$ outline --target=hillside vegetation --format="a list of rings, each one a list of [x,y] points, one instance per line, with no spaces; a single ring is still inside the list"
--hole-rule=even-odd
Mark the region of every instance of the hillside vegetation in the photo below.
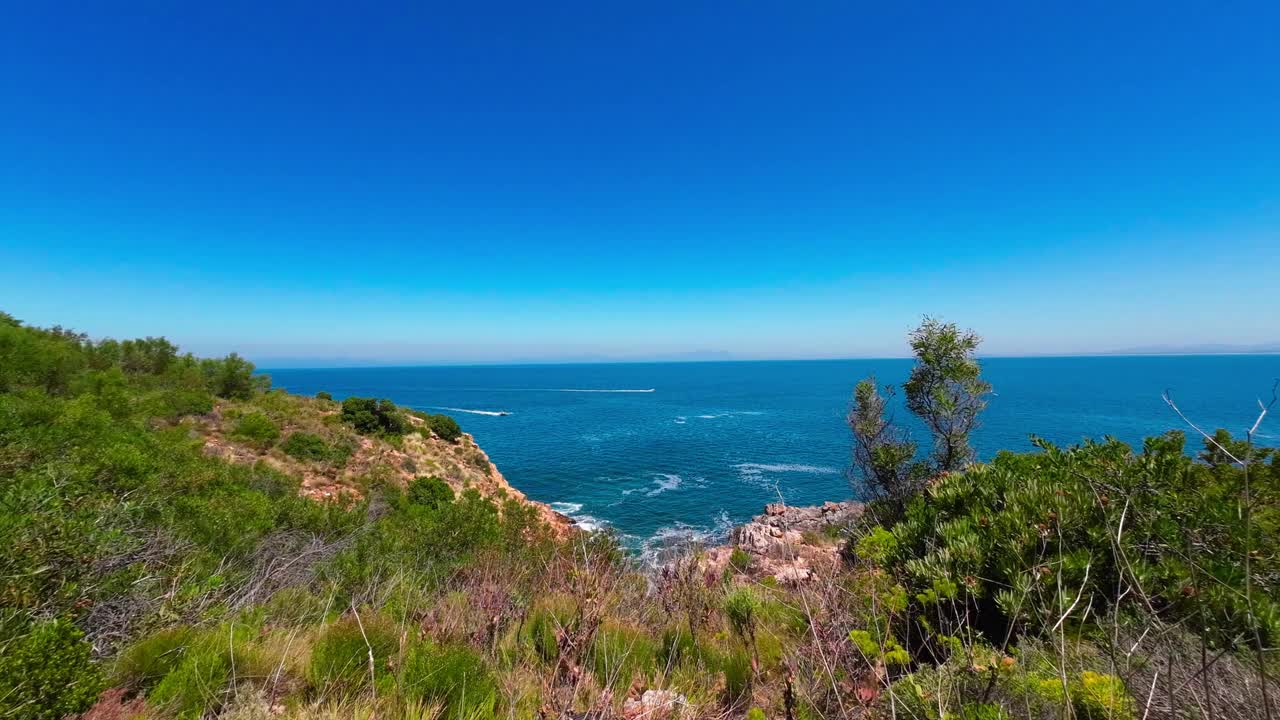
[[[1193,458],[1179,432],[1150,440],[1136,450],[1111,440],[974,462],[968,441],[989,390],[973,357],[977,337],[931,321],[912,334],[918,369],[904,388],[908,407],[931,429],[932,449],[924,454],[891,420],[884,390],[872,378],[858,385],[850,415],[854,462],[867,509],[770,546],[686,551],[658,570],[641,568],[606,534],[582,534],[512,489],[456,421],[369,398],[297,397],[274,389],[242,358],[196,359],[161,339],[98,342],[62,329],[37,329],[0,314],[0,547],[0,718],[399,718],[959,718],[1265,717],[1275,709],[1273,648],[1280,637],[1277,542],[1280,457],[1221,431]],[[775,576],[782,563],[759,554],[804,553],[810,573]]]

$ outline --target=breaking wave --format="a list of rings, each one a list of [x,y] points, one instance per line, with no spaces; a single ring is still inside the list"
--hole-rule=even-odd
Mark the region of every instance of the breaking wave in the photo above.
[[[669,490],[673,490],[679,488],[683,483],[683,478],[677,474],[658,473],[653,480],[655,487],[647,492],[645,496],[655,496]]]
[[[651,566],[658,566],[675,553],[682,551],[691,545],[717,544],[727,539],[735,524],[726,511],[722,509],[711,524],[699,526],[680,522],[659,528],[648,538],[642,541],[639,548],[642,561]]]
[[[603,529],[607,526],[607,522],[581,512],[584,504],[571,502],[552,502],[547,505],[557,512],[569,518],[576,527],[588,532],[595,532]]]

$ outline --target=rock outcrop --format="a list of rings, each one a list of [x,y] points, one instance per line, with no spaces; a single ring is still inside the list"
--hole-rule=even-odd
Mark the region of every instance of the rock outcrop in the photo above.
[[[533,506],[558,533],[569,533],[573,521],[543,503],[531,500],[509,483],[471,436],[465,433],[452,442],[435,437],[430,433],[410,432],[392,441],[383,438],[358,435],[337,421],[337,409],[308,397],[288,396],[278,401],[287,404],[275,414],[283,435],[296,431],[306,431],[321,435],[334,442],[345,442],[352,450],[350,457],[341,463],[306,461],[287,456],[278,446],[262,448],[235,437],[231,429],[234,417],[245,409],[230,401],[220,401],[212,413],[192,419],[189,427],[202,438],[205,452],[234,463],[251,465],[260,462],[300,480],[300,494],[319,501],[361,497],[361,481],[377,476],[403,485],[420,476],[435,476],[446,482],[457,494],[468,488],[497,501],[511,499]],[[424,424],[420,418],[410,415],[406,419],[416,429]]]
[[[629,699],[625,701],[622,710],[622,717],[626,720],[659,720],[668,719],[681,715],[688,706],[688,701],[684,696],[669,690],[646,690],[639,699]]]
[[[863,504],[853,501],[825,503],[819,506],[798,507],[777,503],[767,505],[764,513],[733,530],[730,536],[731,546],[715,549],[709,556],[709,562],[722,568],[736,547],[751,556],[751,574],[772,575],[781,583],[796,584],[808,579],[816,565],[837,562],[840,544],[838,535],[827,533],[829,529],[842,527],[857,519],[864,510]]]

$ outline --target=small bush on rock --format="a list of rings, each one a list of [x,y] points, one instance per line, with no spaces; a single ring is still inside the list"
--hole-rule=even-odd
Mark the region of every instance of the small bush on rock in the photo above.
[[[303,432],[294,432],[289,435],[281,445],[281,450],[295,459],[322,462],[327,462],[343,458],[345,454],[319,436],[311,433]]]
[[[437,437],[448,442],[454,442],[462,436],[462,431],[459,425],[453,418],[446,415],[436,414],[426,416],[426,427]]]
[[[342,403],[341,417],[343,421],[353,426],[356,431],[368,435],[402,435],[410,428],[398,407],[391,400],[354,397],[348,397]]]
[[[409,483],[406,494],[408,500],[412,504],[433,509],[438,509],[453,502],[455,496],[451,487],[441,479],[433,476],[416,478]]]

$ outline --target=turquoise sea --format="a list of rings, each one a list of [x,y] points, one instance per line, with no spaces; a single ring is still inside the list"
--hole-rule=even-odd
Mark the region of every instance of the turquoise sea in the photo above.
[[[860,378],[874,373],[881,383],[902,383],[910,369],[911,360],[872,360],[603,364],[266,370],[276,386],[305,395],[326,389],[339,399],[349,395],[385,397],[405,406],[453,415],[475,437],[513,486],[588,525],[613,527],[632,548],[645,549],[676,538],[718,537],[780,497],[795,505],[848,498],[849,433],[844,421],[852,388]],[[1032,433],[1064,445],[1109,435],[1135,445],[1147,436],[1185,427],[1160,397],[1167,387],[1186,414],[1205,428],[1223,427],[1242,433],[1257,416],[1257,403],[1280,374],[1280,355],[1218,356],[995,358],[983,360],[983,370],[995,390],[973,443],[983,458],[1003,449],[1030,450]],[[1264,444],[1278,444],[1280,412],[1259,430]],[[896,415],[924,446],[928,435],[901,406]]]

